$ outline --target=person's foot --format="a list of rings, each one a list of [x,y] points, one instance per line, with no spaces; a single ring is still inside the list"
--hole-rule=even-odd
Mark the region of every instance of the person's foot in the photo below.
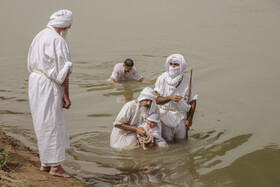
[[[64,170],[60,164],[59,166],[55,166],[51,167],[50,171],[49,172],[51,175],[61,177],[70,178],[73,176],[71,175]]]
[[[47,166],[41,166],[40,169],[40,171],[47,172],[49,172],[51,168],[50,166],[46,167]]]

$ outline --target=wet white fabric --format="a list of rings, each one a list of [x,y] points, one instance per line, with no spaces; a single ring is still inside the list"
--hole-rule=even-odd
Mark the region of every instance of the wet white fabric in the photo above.
[[[145,131],[150,133],[154,135],[153,136],[155,137],[155,139],[159,139],[161,138],[161,134],[159,126],[157,125],[149,130],[147,128],[148,125],[147,122],[145,122],[137,126],[143,128]],[[137,137],[140,144],[141,141],[140,140],[141,136],[137,134]],[[154,143],[154,138],[152,136],[152,143]]]
[[[158,114],[157,113],[154,113],[150,114],[147,118],[147,120],[152,121],[150,122],[160,123],[160,119]]]
[[[42,163],[41,165],[45,167],[49,167],[61,165],[63,162],[58,162],[56,163]]]
[[[174,128],[182,122],[180,121],[186,121],[187,117],[187,111],[191,108],[189,107],[191,106],[187,105],[187,100],[189,92],[189,83],[190,79],[188,75],[183,75],[181,84],[177,88],[167,84],[167,83],[163,73],[158,78],[155,85],[155,89],[153,89],[161,95],[159,96],[165,97],[176,94],[182,96],[183,98],[177,103],[173,101],[171,101],[163,105],[159,105],[160,111],[160,118],[162,123],[162,127],[163,131],[165,126],[172,128]],[[190,100],[191,101],[198,99],[198,95],[196,91],[195,90],[193,83],[192,84]]]
[[[52,26],[58,28],[65,28],[69,26],[73,23],[73,19],[72,12],[68,10],[60,10],[54,13],[50,16],[50,20],[47,25],[48,26]]]
[[[132,70],[129,72],[125,72],[124,69],[123,64],[125,63],[119,63],[115,65],[112,73],[110,78],[113,78],[117,83],[120,80],[127,80],[131,79],[138,80],[138,81],[143,78],[137,71],[135,67],[133,66]]]
[[[31,73],[29,77],[29,89],[28,93],[31,113],[32,115],[35,132],[37,139],[41,163],[46,165],[54,163],[60,163],[65,160],[65,149],[69,148],[69,140],[66,131],[63,111],[62,106],[63,105],[62,100],[63,95],[61,86],[68,72],[72,72],[72,64],[70,61],[70,54],[66,43],[62,37],[53,29],[46,28],[35,37],[30,47],[28,55],[28,71]],[[42,72],[42,74],[36,73],[37,72]]]
[[[137,147],[138,143],[137,145],[136,133],[128,131],[123,130],[119,128],[115,127],[115,125],[127,124],[128,125],[136,126],[144,121],[140,114],[140,102],[145,99],[149,99],[153,100],[152,105],[152,106],[149,111],[149,114],[155,112],[159,113],[158,108],[155,103],[155,95],[154,90],[148,87],[143,89],[139,96],[137,101],[131,101],[126,103],[121,110],[115,120],[113,124],[114,127],[113,127],[110,138],[110,146],[114,148],[123,149],[129,149]]]
[[[177,126],[173,128],[166,126],[162,126],[163,130],[162,128],[162,137],[167,141],[171,141],[175,139],[173,138],[178,139],[186,139],[186,128],[185,121],[187,120],[182,119],[184,120],[179,121]]]
[[[113,127],[110,138],[110,146],[114,148],[123,149],[129,149],[137,147],[136,133],[128,131],[126,131],[116,127]],[[128,124],[133,126],[137,126],[140,122],[141,121],[139,113],[136,113],[136,108],[139,108],[139,103],[135,101],[130,101],[125,104],[121,110],[116,118],[114,123],[112,124],[115,125]]]

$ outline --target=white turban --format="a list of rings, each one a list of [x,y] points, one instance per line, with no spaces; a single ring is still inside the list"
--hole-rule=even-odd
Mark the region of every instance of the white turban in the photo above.
[[[155,100],[153,99],[156,99],[155,91],[151,88],[149,87],[147,87],[143,89],[140,94],[138,98],[138,100],[139,102],[143,100],[149,99],[153,101]]]
[[[73,19],[72,12],[68,10],[60,10],[54,13],[50,16],[50,20],[47,26],[52,26],[58,28],[65,28],[69,26],[73,23]]]
[[[184,58],[181,54],[173,54],[169,56],[166,60],[165,69],[166,67],[166,72],[170,71],[169,70],[170,64],[168,63],[173,62],[178,62],[176,63],[180,64],[180,73],[183,73],[187,67],[187,64]]]
[[[174,91],[179,82],[182,80],[183,74],[187,66],[186,62],[183,56],[179,54],[171,54],[166,60],[165,66],[166,70],[167,71],[163,73],[165,79],[168,85],[170,85],[172,90]],[[178,74],[174,77],[170,75],[169,74],[170,62],[176,62],[181,65],[177,68],[179,68],[179,70]]]
[[[153,113],[154,111],[155,113],[156,108],[157,104],[156,106],[156,100],[155,102],[156,97],[155,92],[152,88],[148,87],[147,87],[143,89],[140,94],[137,100],[139,101],[137,102],[142,102],[140,101],[145,100],[147,99],[152,100],[151,108],[150,109],[149,114]],[[138,107],[137,111],[139,109]]]

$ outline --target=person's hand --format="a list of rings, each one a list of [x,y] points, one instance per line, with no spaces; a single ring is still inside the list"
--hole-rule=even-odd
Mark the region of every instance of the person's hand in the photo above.
[[[192,122],[188,120],[185,122],[186,127],[186,131],[187,133],[192,125]]]
[[[145,137],[145,142],[147,142],[150,138],[150,136],[148,134],[146,138]]]
[[[123,87],[123,84],[119,83],[114,83],[115,86],[119,87]]]
[[[69,98],[64,98],[63,101],[63,108],[68,109],[70,108],[71,104],[71,102]]]
[[[144,128],[139,127],[141,128],[137,127],[136,129],[136,133],[140,135],[141,136],[145,136],[146,134],[146,130],[145,132]]]
[[[143,79],[142,83],[148,84],[152,83],[150,81],[144,80]]]
[[[170,96],[172,101],[177,102],[179,102],[182,97],[182,96],[177,95],[174,95]]]

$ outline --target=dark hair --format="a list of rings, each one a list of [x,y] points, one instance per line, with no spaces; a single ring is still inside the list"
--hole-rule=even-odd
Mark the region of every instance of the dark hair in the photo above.
[[[134,65],[134,64],[133,60],[129,59],[126,59],[124,62],[125,65],[129,67],[133,67]]]

